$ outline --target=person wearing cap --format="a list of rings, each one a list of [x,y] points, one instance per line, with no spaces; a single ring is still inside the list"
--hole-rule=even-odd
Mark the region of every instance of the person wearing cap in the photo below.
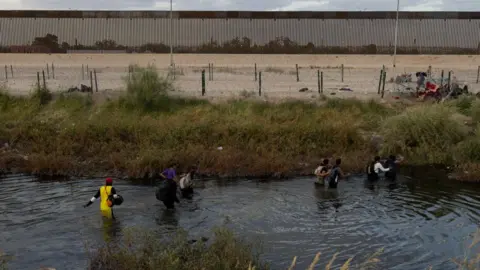
[[[112,205],[113,207],[113,201],[108,197],[112,196],[115,200],[118,196],[115,189],[112,185],[114,181],[110,178],[106,178],[105,185],[100,187],[97,191],[95,195],[92,197],[88,203],[84,205],[84,208],[90,206],[94,201],[100,197],[100,211],[102,215],[103,216],[110,219],[115,219],[113,212]]]

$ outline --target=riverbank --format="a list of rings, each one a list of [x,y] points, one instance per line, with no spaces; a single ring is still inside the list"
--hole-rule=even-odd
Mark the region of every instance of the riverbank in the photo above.
[[[213,104],[205,100],[174,98],[167,95],[174,87],[170,82],[159,77],[154,70],[137,68],[130,81],[126,82],[127,93],[117,99],[99,101],[90,95],[81,93],[66,93],[54,96],[47,90],[36,91],[31,97],[12,96],[3,92],[0,97],[0,168],[6,172],[24,172],[39,175],[100,177],[108,175],[119,177],[147,178],[163,169],[173,162],[178,163],[182,172],[192,165],[197,165],[200,174],[208,176],[235,177],[284,177],[310,174],[324,157],[342,158],[344,170],[351,172],[362,172],[369,159],[377,153],[384,155],[395,153],[405,156],[407,165],[439,164],[454,167],[458,179],[473,181],[480,178],[480,135],[476,126],[480,118],[480,103],[472,97],[443,104],[431,105],[382,104],[372,101],[321,98],[308,102],[290,101],[273,104],[250,97],[217,104]]]

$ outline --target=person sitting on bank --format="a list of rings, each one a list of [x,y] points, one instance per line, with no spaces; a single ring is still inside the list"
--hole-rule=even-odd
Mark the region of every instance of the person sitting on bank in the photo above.
[[[327,181],[328,172],[330,168],[329,161],[328,159],[323,159],[322,163],[318,166],[314,172],[314,173],[317,177],[317,179],[316,183],[320,184],[321,185],[325,185],[326,179]]]
[[[375,156],[374,161],[370,163],[367,167],[366,174],[367,172],[367,179],[371,181],[375,181],[379,179],[379,173],[382,172],[387,172],[391,169],[387,168],[384,168],[384,167],[380,161],[380,156]]]
[[[339,158],[340,159],[336,159],[335,164],[329,171],[328,174],[328,187],[334,189],[336,189],[338,185],[338,181],[340,178],[344,178],[348,176],[349,175],[344,174],[344,173],[340,167],[341,163],[341,159]]]
[[[115,219],[112,208],[113,206],[113,201],[111,197],[114,199],[118,198],[118,196],[114,187],[112,186],[113,182],[112,178],[107,178],[105,182],[105,185],[100,187],[97,191],[96,193],[84,207],[85,208],[91,205],[94,201],[100,197],[100,211],[102,215],[103,216],[110,219]]]
[[[183,198],[191,198],[193,194],[193,184],[192,180],[195,174],[196,170],[196,168],[192,166],[189,170],[189,172],[181,177],[179,181],[179,185],[181,193]]]

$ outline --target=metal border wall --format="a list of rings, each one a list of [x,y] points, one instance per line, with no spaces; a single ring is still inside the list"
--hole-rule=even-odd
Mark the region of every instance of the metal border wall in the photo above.
[[[165,53],[169,52],[170,39],[176,53],[328,53],[337,54],[351,53],[384,54],[393,52],[395,20],[396,12],[269,12],[247,11],[173,11],[173,21],[169,20],[170,11],[63,11],[41,10],[9,10],[0,12],[0,44],[3,52],[37,52],[64,53],[79,50],[108,50]],[[423,54],[478,54],[480,50],[480,12],[399,12],[399,24],[398,53]],[[173,31],[169,31],[171,22]]]

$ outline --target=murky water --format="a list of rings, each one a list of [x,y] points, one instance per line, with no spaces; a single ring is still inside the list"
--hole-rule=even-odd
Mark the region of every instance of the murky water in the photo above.
[[[43,266],[54,267],[58,269],[85,269],[87,260],[84,246],[120,235],[125,228],[138,225],[168,231],[180,227],[190,230],[193,235],[204,235],[214,226],[224,224],[226,220],[238,233],[263,240],[266,253],[264,259],[271,261],[274,269],[286,269],[294,255],[298,255],[298,269],[305,269],[318,251],[322,252],[321,261],[323,265],[335,252],[339,252],[338,263],[355,254],[357,263],[383,246],[384,250],[378,269],[425,269],[431,265],[436,269],[456,269],[449,259],[453,256],[462,255],[480,221],[480,189],[451,182],[447,185],[434,180],[414,180],[401,176],[396,186],[383,181],[373,188],[366,185],[362,177],[352,177],[339,185],[337,193],[314,188],[311,178],[261,183],[254,181],[238,181],[226,183],[206,182],[205,187],[199,188],[193,202],[183,201],[174,214],[164,211],[164,205],[155,199],[152,185],[133,185],[125,181],[117,181],[113,184],[126,201],[116,209],[117,224],[104,224],[98,212],[98,202],[86,209],[82,207],[91,197],[104,180],[82,180],[65,183],[53,182],[39,182],[32,178],[17,176],[0,180],[0,248],[16,258],[10,263],[11,269],[38,269]]]

